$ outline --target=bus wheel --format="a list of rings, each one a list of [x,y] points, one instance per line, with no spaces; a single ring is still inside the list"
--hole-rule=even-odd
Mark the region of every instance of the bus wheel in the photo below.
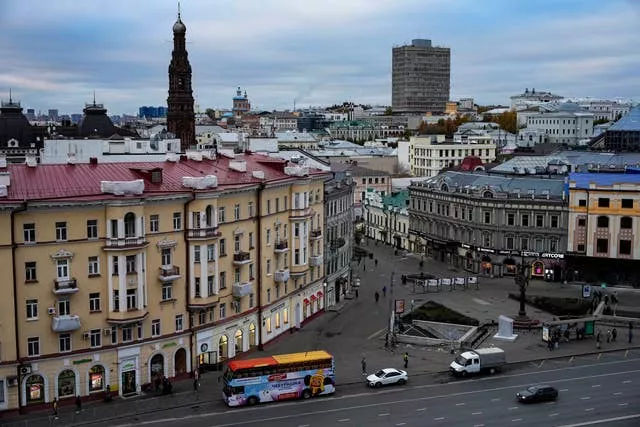
[[[253,406],[258,403],[258,398],[254,396],[250,396],[247,401],[247,403],[249,406]]]
[[[311,393],[309,389],[304,389],[302,393],[302,398],[305,399],[309,399],[311,397]]]

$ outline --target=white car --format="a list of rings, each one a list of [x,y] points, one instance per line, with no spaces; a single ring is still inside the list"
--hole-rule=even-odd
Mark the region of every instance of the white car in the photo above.
[[[403,385],[408,381],[408,375],[406,371],[394,369],[395,368],[386,368],[378,371],[374,374],[367,376],[366,380],[368,385],[372,387],[380,387],[384,385],[396,384]]]

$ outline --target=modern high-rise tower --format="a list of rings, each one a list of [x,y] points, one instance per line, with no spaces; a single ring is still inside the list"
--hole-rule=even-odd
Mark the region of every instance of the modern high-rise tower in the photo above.
[[[188,58],[188,54],[186,48],[186,27],[181,20],[180,11],[178,11],[178,17],[173,27],[174,47],[172,53],[172,58],[169,67],[169,89],[167,101],[168,106],[167,119],[167,130],[177,136],[181,141],[181,152],[196,144],[195,127],[194,100],[192,90],[192,70]]]
[[[394,47],[392,51],[392,108],[394,113],[423,113],[430,112],[435,113],[444,112],[450,95],[450,48],[433,47],[430,39],[414,39],[410,45]]]

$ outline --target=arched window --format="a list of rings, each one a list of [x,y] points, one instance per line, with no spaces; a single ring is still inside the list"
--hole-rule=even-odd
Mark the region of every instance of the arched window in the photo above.
[[[100,365],[97,365],[92,367],[89,371],[88,377],[89,385],[89,392],[95,392],[104,390],[105,378],[105,371],[104,367]]]
[[[220,360],[223,360],[227,358],[228,352],[228,338],[224,335],[220,337],[218,349],[219,357]]]
[[[243,333],[240,329],[236,331],[235,336],[235,353],[237,354],[243,351]]]
[[[633,222],[631,217],[622,217],[620,221],[620,228],[623,229],[632,229],[632,222]]]
[[[35,374],[28,377],[25,382],[26,388],[26,404],[35,404],[44,403],[45,395],[45,387],[44,378],[40,375]]]
[[[249,326],[249,346],[252,347],[256,346],[256,327],[254,323],[251,323]]]
[[[134,213],[130,212],[124,215],[124,227],[125,237],[136,237],[136,217]]]
[[[483,198],[493,198],[493,193],[490,191],[485,191],[483,194]]]
[[[440,190],[443,192],[448,192],[449,190],[447,184],[442,184]]]
[[[57,385],[58,389],[58,398],[73,397],[76,395],[76,376],[74,371],[68,369],[61,372],[58,376],[58,381]]]
[[[599,216],[597,219],[597,227],[600,228],[608,228],[609,226],[609,218],[606,216]]]

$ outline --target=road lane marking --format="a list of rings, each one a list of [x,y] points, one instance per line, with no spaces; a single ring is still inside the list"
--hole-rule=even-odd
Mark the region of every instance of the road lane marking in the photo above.
[[[485,425],[483,424],[475,424],[474,427],[485,427]]]
[[[308,424],[304,424],[299,426],[297,427],[310,427],[310,425]]]
[[[574,361],[575,357],[576,356],[571,356],[570,360],[569,358],[569,363],[572,363]]]
[[[382,413],[377,415],[380,417],[387,416],[391,415],[388,413]]]
[[[554,405],[557,403],[555,402],[547,402],[547,405]]]
[[[512,422],[518,422],[523,420],[520,418],[516,418],[518,419],[512,419]]]
[[[640,413],[637,414],[608,418],[597,420],[583,422],[563,425],[557,427],[582,427],[600,424],[610,423],[613,422],[633,419],[640,418]]]
[[[590,400],[590,397],[588,396],[584,397],[581,397],[581,400]]]
[[[481,410],[480,412],[473,412],[472,415],[482,415],[482,414]]]
[[[404,422],[400,422],[402,423],[397,423],[396,426],[402,426],[407,424]]]
[[[602,386],[598,384],[596,385],[592,385],[592,388],[598,388]]]
[[[481,299],[477,298],[472,298],[473,301],[480,305],[491,305],[491,303]]]
[[[585,408],[586,413],[587,412],[592,411],[595,409],[593,408]]]
[[[628,356],[629,352],[628,348],[625,352],[624,357],[626,358]]]
[[[562,392],[566,392],[570,390],[568,389],[561,389],[558,391]]]
[[[538,366],[538,368],[542,368],[543,364],[544,366],[545,360],[542,360]]]
[[[493,402],[497,402],[501,400],[501,398],[492,398],[491,401]]]
[[[509,407],[508,409],[509,411],[513,410],[517,410],[519,408],[517,407]]]
[[[428,408],[419,408],[417,409],[415,410],[417,411],[424,411]]]
[[[440,421],[445,419],[445,417],[438,417],[433,419],[435,420],[433,421]]]
[[[554,417],[558,415],[558,413],[553,413],[549,414],[549,417]]]
[[[456,403],[456,406],[463,406],[467,403]]]
[[[622,381],[623,384],[627,384],[633,382],[630,380],[626,380]]]
[[[622,403],[618,404],[618,406],[626,406],[629,404],[627,403]]]
[[[268,417],[221,424],[217,424],[216,427],[225,427],[238,426],[290,419],[330,413],[335,413],[349,410],[371,408],[411,402],[429,401],[438,399],[451,398],[516,389],[522,389],[530,384],[517,385],[498,387],[469,391],[406,399],[384,402],[347,406],[308,412]],[[120,424],[114,427],[138,427],[147,425],[182,422],[186,420],[212,417],[220,415],[238,414],[237,408],[225,411],[217,412],[210,412],[187,416]],[[640,369],[623,371],[578,377],[560,379],[546,382],[550,384],[572,382],[591,379],[640,373]],[[309,401],[285,403],[270,406],[268,405],[249,408],[243,408],[242,412],[255,411],[270,411],[293,405],[300,407],[306,404],[315,404],[315,400]],[[339,397],[327,397],[324,401],[340,400],[349,396],[341,396]],[[553,371],[568,370],[573,368],[556,369]],[[540,375],[537,373],[528,373],[528,375]],[[461,381],[454,384],[460,384],[465,381]],[[518,374],[513,376],[522,376]]]
[[[348,418],[344,418],[346,419],[339,419],[338,422],[347,422],[351,420]]]
[[[388,328],[384,328],[380,330],[375,332],[368,337],[367,336],[367,340],[370,340],[375,338],[379,335],[386,331],[387,329]]]
[[[624,394],[621,392],[616,392],[612,394],[618,396]]]
[[[600,360],[602,356],[602,353],[599,353],[597,357],[597,360]]]

